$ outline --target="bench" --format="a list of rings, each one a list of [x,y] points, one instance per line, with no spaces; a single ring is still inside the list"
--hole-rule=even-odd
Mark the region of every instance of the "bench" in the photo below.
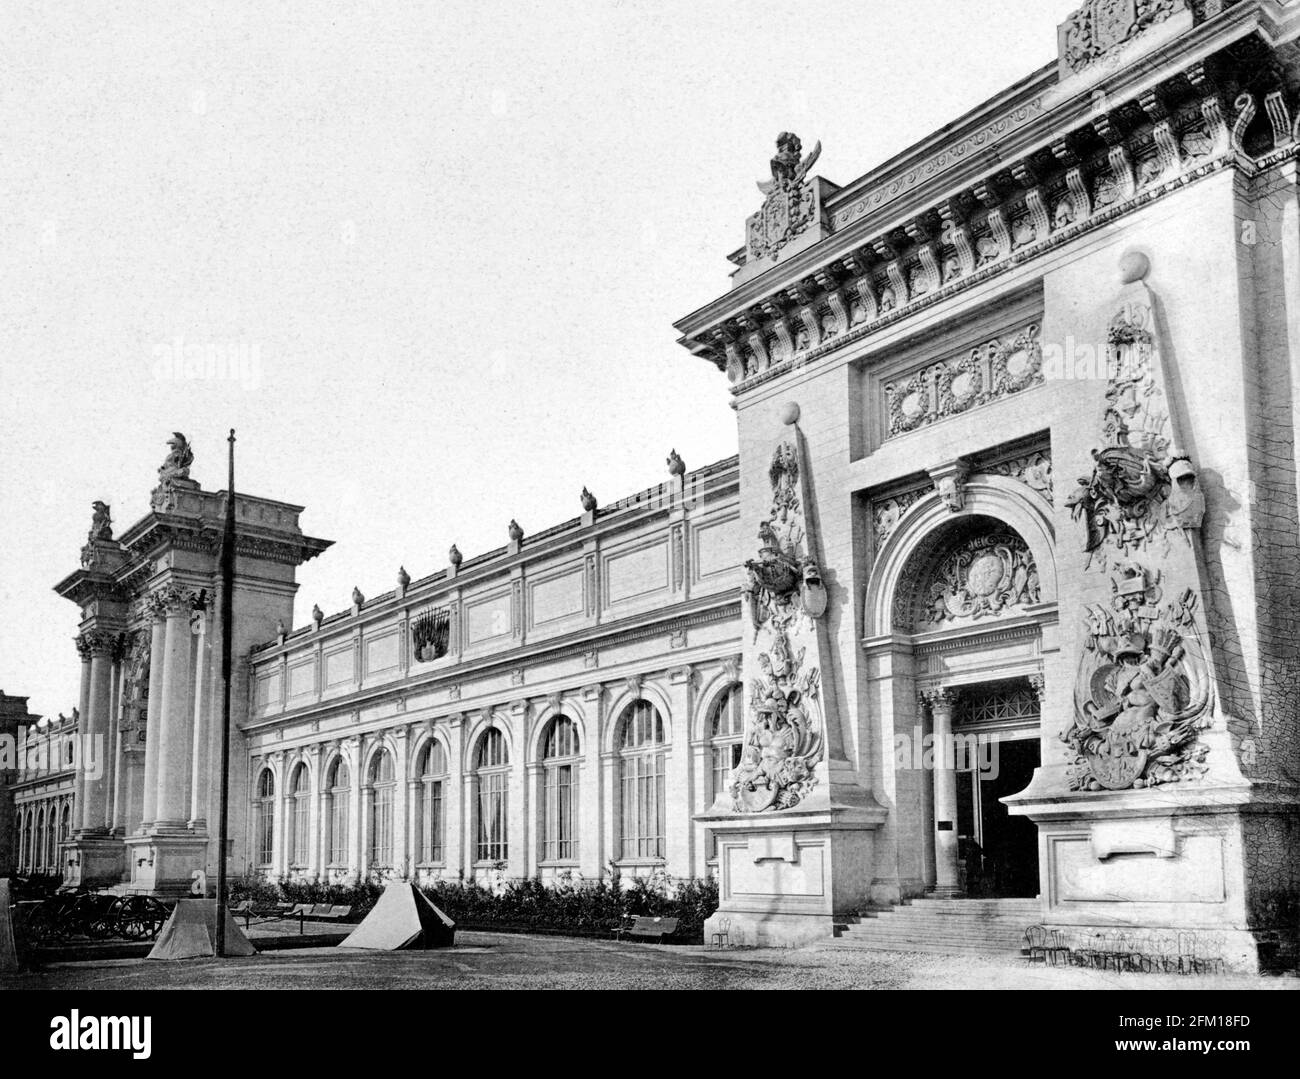
[[[645,939],[659,942],[675,933],[678,925],[678,919],[674,918],[643,916],[636,916],[616,931],[616,939]]]

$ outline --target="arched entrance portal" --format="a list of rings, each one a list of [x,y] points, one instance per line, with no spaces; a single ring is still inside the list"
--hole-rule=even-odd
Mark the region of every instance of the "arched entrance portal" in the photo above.
[[[882,718],[886,736],[891,721],[896,749],[894,777],[899,876],[904,894],[930,893],[941,896],[1034,897],[1039,891],[1037,828],[1024,817],[1011,817],[1001,799],[1025,790],[1041,760],[1041,702],[1045,685],[1045,653],[1055,649],[1056,589],[1049,502],[1041,495],[1002,477],[978,477],[967,483],[965,503],[956,511],[936,493],[908,509],[876,556],[867,596],[868,653],[874,657],[880,683],[879,700],[891,713]],[[911,731],[925,746],[909,760],[896,747]]]

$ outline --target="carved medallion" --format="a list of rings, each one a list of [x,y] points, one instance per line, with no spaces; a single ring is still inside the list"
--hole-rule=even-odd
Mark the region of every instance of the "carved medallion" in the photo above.
[[[1001,616],[1040,601],[1039,573],[1031,552],[1021,537],[1010,531],[993,531],[970,536],[945,552],[923,578],[912,600],[916,614],[910,620],[903,609],[902,627],[924,632],[966,622]]]

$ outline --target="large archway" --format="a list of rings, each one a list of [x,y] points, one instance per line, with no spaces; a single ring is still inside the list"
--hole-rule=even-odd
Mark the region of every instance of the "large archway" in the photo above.
[[[977,477],[966,486],[964,506],[955,511],[936,493],[918,501],[901,519],[875,559],[866,598],[867,643],[881,674],[882,735],[893,734],[899,875],[905,889],[944,896],[1031,897],[1038,894],[1037,832],[1032,824],[1010,815],[1002,800],[1026,788],[1041,760],[1041,699],[1046,686],[1045,651],[1055,648],[1056,580],[1050,505],[1044,497],[1002,477]]]

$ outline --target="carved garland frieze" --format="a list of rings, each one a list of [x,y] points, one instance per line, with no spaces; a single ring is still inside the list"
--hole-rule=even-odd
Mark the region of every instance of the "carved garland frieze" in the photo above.
[[[884,384],[887,413],[887,437],[894,437],[1031,387],[1043,381],[1043,359],[1037,324],[1027,327],[1011,340],[994,339],[972,349],[966,354],[933,364]]]

